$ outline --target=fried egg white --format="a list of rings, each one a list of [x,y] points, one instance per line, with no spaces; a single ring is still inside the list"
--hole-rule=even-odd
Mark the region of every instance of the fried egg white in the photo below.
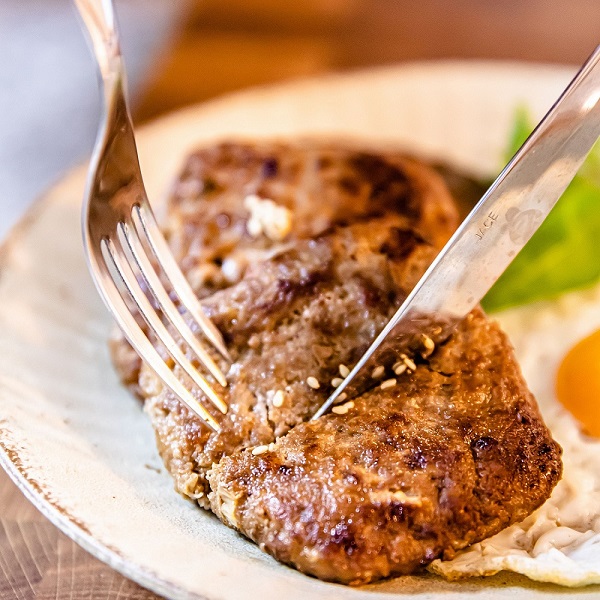
[[[523,574],[534,580],[574,587],[600,583],[600,440],[586,436],[570,413],[558,403],[554,389],[556,372],[561,361],[570,348],[583,338],[600,328],[600,284],[593,288],[568,294],[552,302],[541,302],[505,312],[496,316],[513,343],[525,377],[555,438],[563,448],[563,477],[546,503],[525,520],[461,552],[451,561],[436,560],[429,566],[430,570],[448,579],[490,575],[506,570]]]

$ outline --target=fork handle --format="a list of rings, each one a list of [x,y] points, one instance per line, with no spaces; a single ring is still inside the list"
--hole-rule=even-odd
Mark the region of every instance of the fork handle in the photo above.
[[[100,74],[106,84],[114,81],[115,77],[121,78],[123,71],[121,50],[114,8],[112,0],[75,0],[76,5],[90,36],[94,53],[98,63]]]

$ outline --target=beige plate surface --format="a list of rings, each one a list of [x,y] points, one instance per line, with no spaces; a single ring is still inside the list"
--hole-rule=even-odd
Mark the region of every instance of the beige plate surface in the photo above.
[[[418,598],[463,597],[466,592],[484,598],[567,596],[572,592],[554,586],[534,584],[519,576],[500,576],[453,585],[433,576],[410,577],[357,589],[322,583],[278,564],[252,544],[174,493],[171,481],[157,457],[152,431],[137,402],[120,387],[109,361],[106,342],[111,323],[87,273],[80,236],[79,214],[85,174],[81,168],[56,185],[13,233],[0,255],[0,461],[20,487],[47,517],[90,552],[139,583],[169,597],[182,598],[289,600],[312,598],[388,598],[417,593]],[[573,74],[573,69],[494,63],[433,63],[371,71],[255,90],[171,115],[143,129],[139,136],[141,159],[150,198],[156,203],[163,197],[186,152],[197,144],[228,136],[279,136],[313,134],[359,137],[371,142],[399,144],[445,158],[478,172],[494,173],[501,162],[501,151],[516,104],[527,102],[535,116],[543,114]],[[598,593],[596,588],[574,592],[579,594]]]

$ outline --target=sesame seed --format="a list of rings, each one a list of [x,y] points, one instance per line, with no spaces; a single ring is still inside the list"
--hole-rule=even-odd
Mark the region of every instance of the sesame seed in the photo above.
[[[226,258],[223,262],[221,268],[223,275],[228,282],[233,283],[237,282],[241,278],[242,270],[240,263],[234,259],[230,258]]]
[[[390,379],[383,381],[380,386],[381,390],[390,388],[396,385],[397,382],[395,378]]]
[[[376,379],[381,378],[384,374],[385,372],[385,368],[381,365],[375,368],[372,373],[372,378]]]
[[[277,408],[281,407],[283,405],[285,397],[283,392],[279,389],[275,394],[273,398],[272,405]]]
[[[354,408],[354,401],[350,401],[342,405],[332,407],[332,411],[333,413],[342,415],[347,413],[350,409]]]
[[[350,372],[349,368],[345,365],[344,364],[340,364],[339,367],[339,371],[340,375],[344,378],[348,376]]]
[[[256,456],[257,455],[263,454],[269,450],[269,446],[267,445],[261,445],[256,447],[252,450],[252,454]]]
[[[435,344],[432,339],[428,336],[424,335],[423,343],[426,349],[431,351],[435,348]]]
[[[332,386],[337,388],[343,381],[343,379],[338,377],[334,377],[331,382]]]
[[[400,490],[391,493],[394,499],[402,503],[417,506],[422,506],[423,502],[421,498],[417,496],[409,496],[404,492]]]
[[[268,446],[268,451],[274,451],[275,447],[275,443],[274,442],[270,442]]]
[[[403,362],[398,362],[393,366],[393,370],[396,375],[400,375],[406,371],[407,367],[407,365]]]
[[[412,370],[416,370],[416,366],[413,360],[407,357],[405,357],[404,360],[404,362],[408,368]]]
[[[254,218],[250,218],[247,222],[246,226],[247,230],[251,237],[255,238],[260,236],[263,230],[262,225],[260,221]]]
[[[347,399],[347,393],[345,392],[343,392],[336,398],[335,403],[338,404],[342,402]]]
[[[306,382],[309,386],[310,387],[314,389],[318,389],[320,388],[320,384],[318,380],[314,377],[313,376],[309,376],[306,381]]]

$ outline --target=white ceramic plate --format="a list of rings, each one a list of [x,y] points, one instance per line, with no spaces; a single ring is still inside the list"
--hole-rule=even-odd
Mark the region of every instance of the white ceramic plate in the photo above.
[[[416,592],[421,598],[460,597],[469,592],[483,598],[564,596],[569,592],[553,586],[535,584],[519,576],[502,575],[453,585],[433,576],[407,577],[359,589],[323,583],[282,566],[214,518],[176,495],[156,453],[152,431],[137,402],[120,386],[110,364],[106,344],[111,322],[87,274],[80,238],[79,213],[85,174],[80,168],[51,190],[10,237],[0,255],[0,461],[20,487],[47,517],[89,551],[129,577],[165,596],[181,598],[288,600],[311,598],[384,598]],[[254,90],[169,116],[143,129],[139,135],[141,161],[150,197],[156,204],[164,195],[185,154],[196,145],[227,136],[280,136],[311,134],[358,137],[372,142],[397,144],[442,157],[480,173],[494,173],[500,165],[503,146],[516,105],[525,102],[537,118],[547,110],[572,75],[575,69],[498,63],[447,63],[402,66]]]

